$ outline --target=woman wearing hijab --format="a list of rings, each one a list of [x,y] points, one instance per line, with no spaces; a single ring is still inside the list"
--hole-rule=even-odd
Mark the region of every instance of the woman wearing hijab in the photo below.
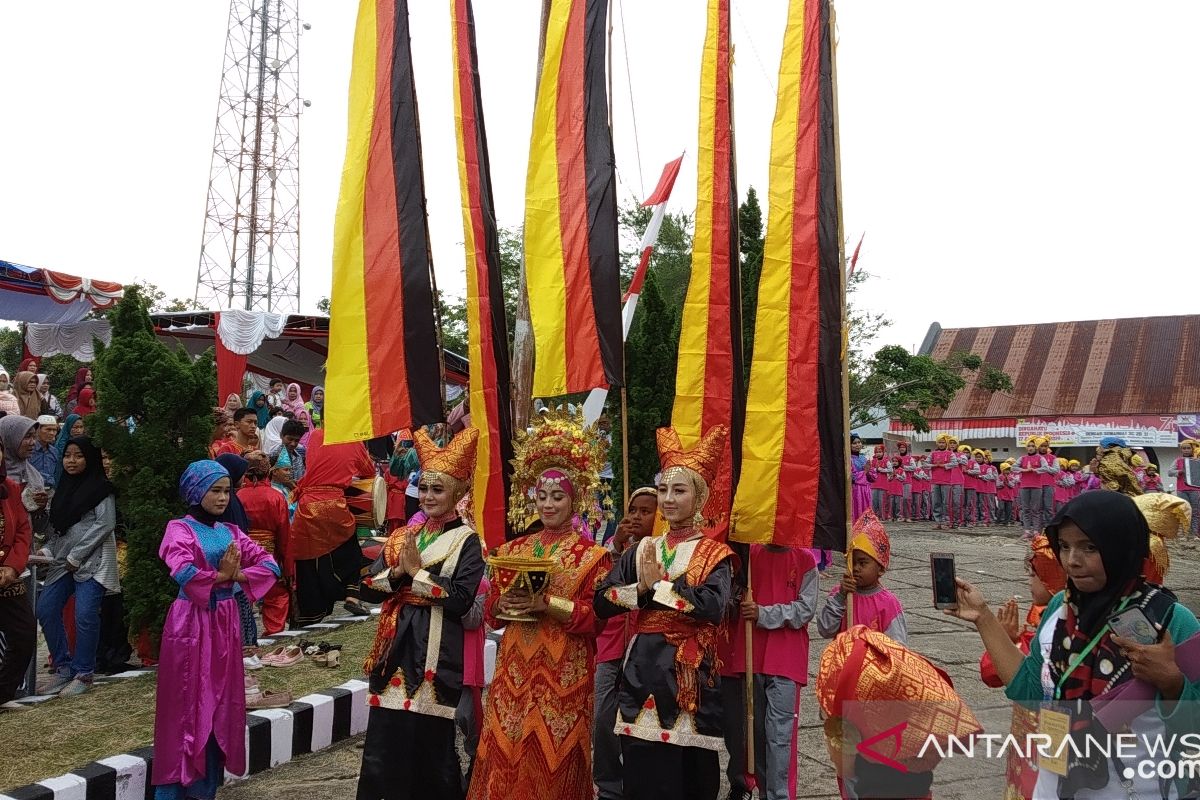
[[[334,604],[342,599],[347,612],[364,616],[368,611],[357,601],[362,552],[357,539],[355,519],[348,507],[345,494],[355,479],[375,475],[375,468],[362,442],[325,445],[323,430],[313,433],[307,453],[306,471],[295,490],[297,509],[291,528],[291,548],[296,567],[298,618],[303,625],[318,622],[333,611]]]
[[[49,377],[43,373],[36,374],[37,382],[37,388],[39,396],[48,409],[51,414],[61,421],[64,415],[63,407],[57,398],[50,391],[50,384]]]
[[[257,416],[257,425],[260,430],[265,429],[270,421],[270,412],[271,408],[267,398],[266,394],[260,391],[256,391],[252,393],[248,407],[254,410]]]
[[[219,521],[235,527],[247,535],[251,529],[249,519],[238,497],[237,492],[248,467],[248,461],[240,455],[230,453],[223,453],[214,459],[229,473],[231,493],[229,503],[224,513],[219,517]],[[253,648],[257,646],[258,634],[257,624],[254,615],[253,607],[243,593],[235,593],[240,615],[243,647]]]
[[[313,388],[310,401],[305,404],[313,428],[318,429],[323,428],[323,410],[325,395],[324,387],[318,385]]]
[[[32,533],[28,514],[20,500],[21,490],[19,486],[0,471],[0,518],[4,522],[0,527],[0,643],[0,705],[14,699],[17,688],[24,679],[27,667],[36,650],[37,627],[24,582],[20,577],[26,566],[32,543]],[[0,443],[0,465],[4,462],[5,448]]]
[[[70,414],[61,426],[54,446],[59,455],[65,451],[66,446],[70,439],[80,437],[85,435],[82,423],[82,417],[76,414]],[[61,459],[56,467],[55,485],[61,480],[62,472]]]
[[[292,414],[294,418],[304,423],[305,427],[310,431],[314,429],[313,422],[306,407],[300,386],[296,383],[292,383],[287,386],[283,402],[283,409]]]
[[[115,536],[116,516],[114,488],[105,474],[100,450],[86,437],[69,440],[62,456],[63,477],[50,505],[50,520],[54,529],[46,546],[54,560],[47,573],[38,599],[37,612],[57,674],[43,693],[67,696],[85,693],[92,687],[100,629],[101,607],[105,594],[120,592]],[[63,620],[63,610],[72,595],[75,599],[75,649],[70,651]]]
[[[36,441],[36,421],[16,414],[0,418],[0,439],[5,455],[4,463],[7,476],[21,488],[21,496],[24,506],[31,516],[31,523],[38,541],[43,540],[48,522],[45,512],[50,499],[42,476],[28,460]]]
[[[1046,606],[1028,655],[1023,655],[993,614],[979,589],[964,581],[958,580],[958,610],[945,612],[975,624],[1011,700],[1037,704],[1049,699],[1060,703],[1062,723],[1069,724],[1072,735],[1092,734],[1103,740],[1106,733],[1092,715],[1090,702],[1136,679],[1151,687],[1157,703],[1128,723],[1135,736],[1134,753],[1121,752],[1106,760],[1093,753],[1069,753],[1064,777],[1046,768],[1039,771],[1034,798],[1072,797],[1085,788],[1090,798],[1165,797],[1157,779],[1125,767],[1153,759],[1146,751],[1146,735],[1195,732],[1198,719],[1194,710],[1200,698],[1200,684],[1187,679],[1176,663],[1175,647],[1200,632],[1196,617],[1169,592],[1142,577],[1143,563],[1149,554],[1149,525],[1133,499],[1114,491],[1098,491],[1084,494],[1064,505],[1044,531],[1067,576],[1067,589],[1055,595]],[[1137,608],[1149,619],[1158,642],[1142,645],[1114,634],[1108,620],[1127,609]]]
[[[89,385],[82,389],[79,395],[77,404],[73,410],[74,414],[84,417],[95,413],[97,408],[94,389]]]
[[[37,390],[37,377],[35,373],[26,371],[17,372],[14,381],[14,389],[21,415],[35,420],[39,416],[48,412],[48,408],[43,408],[43,401]]]
[[[180,590],[169,611],[163,631],[157,690],[152,778],[156,800],[213,799],[225,769],[237,775],[246,772],[244,667],[235,591],[242,591],[253,601],[267,593],[281,574],[275,562],[239,529],[218,521],[228,506],[231,493],[228,471],[215,461],[205,460],[191,463],[180,479],[180,496],[189,507],[188,514],[167,524],[159,553]]]
[[[223,407],[232,415],[235,410],[244,407],[240,396],[236,393],[229,393]]]
[[[77,401],[79,395],[84,387],[91,384],[92,380],[92,373],[90,368],[85,366],[78,369],[75,378],[73,386],[69,391],[66,398],[67,404],[70,405]]]
[[[2,411],[7,415],[19,415],[21,411],[15,395],[12,390],[12,385],[8,373],[0,369],[0,411]]]
[[[282,429],[287,420],[286,417],[280,416],[271,417],[263,430],[263,434],[261,438],[261,450],[270,458],[274,458],[282,447]]]

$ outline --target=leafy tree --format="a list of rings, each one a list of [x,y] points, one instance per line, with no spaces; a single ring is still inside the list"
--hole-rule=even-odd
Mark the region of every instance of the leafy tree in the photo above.
[[[178,590],[157,553],[167,521],[182,515],[184,507],[177,494],[177,481],[189,462],[204,458],[211,428],[211,405],[216,392],[215,369],[211,350],[194,360],[183,350],[172,350],[156,338],[149,315],[150,301],[137,285],[128,287],[122,300],[110,313],[113,334],[111,346],[99,348],[94,368],[99,410],[85,422],[100,446],[111,455],[114,463],[113,477],[127,529],[128,550],[124,602],[131,631],[148,631],[157,650],[165,615]]]
[[[145,302],[150,313],[169,313],[201,310],[193,298],[168,298],[165,292],[152,282],[142,279],[132,285],[137,288]],[[97,316],[104,316],[104,312],[99,312]]]
[[[903,346],[889,345],[880,349],[871,360],[869,372],[853,377],[851,396],[851,426],[862,426],[889,419],[912,425],[917,432],[926,432],[931,429],[925,415],[933,408],[945,409],[958,391],[965,387],[964,373],[975,373],[977,386],[991,392],[1013,390],[1012,379],[1001,370],[985,362],[978,355],[961,351],[953,353],[941,361],[928,356],[911,354]]]
[[[755,188],[749,187],[745,201],[739,206],[739,222],[741,265],[740,275],[742,332],[745,385],[749,385],[750,366],[753,354],[754,336],[759,283],[762,267],[764,240],[764,230],[762,213]]]
[[[326,315],[330,315],[331,305],[330,297],[323,297],[317,302],[316,307],[319,312]]]
[[[667,212],[664,217],[650,262],[648,272],[657,274],[659,289],[664,302],[670,309],[681,309],[687,290],[691,264],[693,218],[685,213],[674,214]],[[640,252],[637,246],[649,223],[653,212],[651,208],[637,206],[618,210],[618,220],[621,230],[621,242],[629,247],[620,254],[623,287],[627,287],[639,262]]]
[[[652,269],[648,273],[626,348],[626,374],[628,398],[630,487],[650,484],[659,469],[655,430],[670,423],[674,398],[679,327],[679,314],[666,303],[660,290],[662,277]],[[613,446],[611,452],[614,474],[613,487],[622,486],[621,423],[619,409],[619,392],[609,394],[613,433]]]
[[[509,344],[511,348],[518,302],[519,280],[521,260],[522,235],[519,228],[498,228],[500,260],[501,285]],[[467,355],[467,313],[465,296],[445,295],[438,291],[441,312],[443,344],[446,349],[463,355]]]

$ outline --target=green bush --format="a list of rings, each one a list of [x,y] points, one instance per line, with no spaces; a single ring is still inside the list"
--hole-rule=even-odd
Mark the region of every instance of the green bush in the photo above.
[[[211,350],[195,360],[182,350],[173,351],[155,337],[148,311],[148,302],[137,287],[128,287],[121,302],[110,313],[112,344],[98,350],[94,371],[99,410],[84,423],[114,463],[113,479],[127,530],[127,570],[123,585],[125,610],[132,634],[149,631],[156,650],[167,611],[178,589],[157,553],[167,521],[182,516],[185,509],[176,492],[179,477],[190,462],[206,457],[217,382]]]

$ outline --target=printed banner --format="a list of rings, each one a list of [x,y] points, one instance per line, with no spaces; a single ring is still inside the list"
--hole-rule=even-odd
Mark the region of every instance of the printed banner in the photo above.
[[[1171,415],[1144,415],[1119,417],[1085,417],[1046,419],[1018,419],[1016,426],[1016,444],[1021,447],[1030,436],[1046,436],[1050,438],[1052,447],[1087,446],[1098,446],[1102,437],[1115,436],[1123,438],[1132,447],[1175,447],[1181,438],[1179,421],[1190,417]],[[1196,419],[1195,415],[1189,415],[1192,420]]]

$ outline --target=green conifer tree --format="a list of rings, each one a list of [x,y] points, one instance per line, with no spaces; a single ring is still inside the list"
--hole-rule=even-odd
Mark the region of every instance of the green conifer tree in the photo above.
[[[190,462],[206,457],[216,390],[215,370],[211,350],[195,360],[183,350],[172,350],[155,337],[146,299],[136,286],[127,288],[123,300],[111,311],[112,337],[110,346],[98,348],[94,374],[99,409],[87,422],[92,435],[114,461],[113,478],[127,533],[127,572],[123,584],[125,610],[132,633],[149,632],[156,651],[166,614],[178,591],[158,553],[166,523],[185,512],[177,491],[179,477]]]

